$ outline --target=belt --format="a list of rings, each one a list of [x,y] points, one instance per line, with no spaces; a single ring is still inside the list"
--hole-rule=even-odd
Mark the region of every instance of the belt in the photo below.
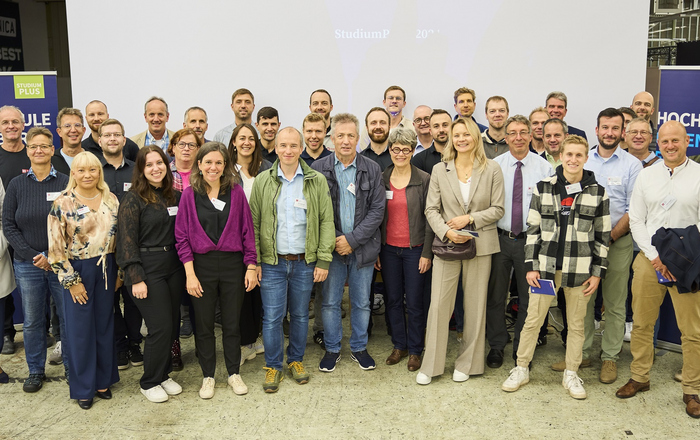
[[[141,252],[166,252],[171,250],[175,247],[171,246],[163,246],[159,247],[155,247],[139,248],[140,253]]]
[[[298,261],[305,260],[305,253],[300,253],[302,254],[288,254],[284,255],[280,254],[277,254],[278,258],[283,259],[289,261]]]
[[[497,228],[498,234],[502,235],[514,240],[521,239],[525,239],[526,237],[526,233],[524,232],[519,233],[521,234],[515,235],[512,232],[503,230],[499,228]]]

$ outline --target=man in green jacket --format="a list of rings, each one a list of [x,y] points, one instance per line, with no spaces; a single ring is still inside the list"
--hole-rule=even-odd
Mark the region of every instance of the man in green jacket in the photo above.
[[[322,282],[326,279],[335,244],[335,229],[332,203],[326,179],[299,159],[305,145],[301,133],[292,127],[286,127],[278,133],[275,148],[278,158],[270,169],[259,174],[255,180],[250,200],[250,206],[254,222],[258,260],[258,277],[261,282],[261,292],[264,313],[263,322],[263,337],[265,344],[266,373],[263,388],[268,393],[276,392],[283,377],[283,338],[282,321],[288,310],[290,314],[289,345],[287,349],[287,366],[297,384],[308,383],[309,376],[302,363],[307,340],[310,296],[314,282]]]

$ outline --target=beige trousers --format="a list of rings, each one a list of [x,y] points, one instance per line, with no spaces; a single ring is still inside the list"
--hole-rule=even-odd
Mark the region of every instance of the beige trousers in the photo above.
[[[420,371],[430,377],[441,375],[444,371],[449,329],[449,321],[454,309],[458,281],[461,271],[464,296],[464,322],[463,337],[455,364],[455,369],[470,376],[484,373],[485,342],[485,323],[487,290],[491,264],[491,255],[478,256],[470,260],[446,261],[435,256],[433,264],[431,301],[428,316],[426,331],[425,352]]]
[[[587,310],[587,305],[592,296],[583,296],[584,285],[573,288],[563,288],[566,301],[566,310],[568,322],[568,331],[565,361],[567,370],[577,372],[582,359],[582,351],[584,340],[584,321]],[[551,303],[555,296],[530,293],[527,317],[520,338],[520,343],[517,354],[517,365],[527,368],[533,357],[540,329],[549,310]],[[562,277],[562,271],[557,271],[555,275],[555,293],[559,288]]]
[[[653,338],[654,327],[659,314],[659,310],[667,291],[670,293],[674,307],[677,323],[682,335],[681,340],[683,357],[682,386],[684,394],[700,394],[700,293],[687,293],[679,294],[675,286],[669,288],[659,283],[654,269],[650,261],[641,251],[633,263],[632,302],[634,321],[631,337],[630,348],[633,359],[630,367],[632,380],[643,383],[650,381],[650,372],[653,362],[654,355]]]

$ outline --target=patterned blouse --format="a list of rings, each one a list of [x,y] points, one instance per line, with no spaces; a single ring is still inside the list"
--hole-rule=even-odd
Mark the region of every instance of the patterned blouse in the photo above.
[[[64,191],[54,202],[48,217],[48,227],[49,249],[48,260],[62,285],[66,289],[82,282],[80,275],[72,267],[70,260],[82,260],[97,257],[102,257],[98,264],[102,264],[104,273],[105,267],[104,256],[115,251],[115,237],[117,229],[117,218],[119,202],[114,194],[110,193],[111,200],[106,203],[104,199],[96,212],[79,202],[72,191]]]

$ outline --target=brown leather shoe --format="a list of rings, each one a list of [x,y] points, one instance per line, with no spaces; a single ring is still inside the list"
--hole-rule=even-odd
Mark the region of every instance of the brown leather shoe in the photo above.
[[[386,360],[386,364],[389,365],[395,365],[408,355],[408,351],[406,350],[401,350],[394,348],[391,353]]]
[[[700,397],[696,394],[692,395],[688,394],[683,394],[683,400],[686,405],[686,413],[690,416],[694,418],[700,418]]]
[[[631,378],[627,383],[616,392],[616,397],[621,398],[629,398],[635,396],[638,392],[642,392],[650,390],[650,382],[642,383],[636,381]]]
[[[407,366],[409,371],[416,371],[420,368],[422,364],[422,360],[420,356],[418,355],[410,355],[408,361]]]

